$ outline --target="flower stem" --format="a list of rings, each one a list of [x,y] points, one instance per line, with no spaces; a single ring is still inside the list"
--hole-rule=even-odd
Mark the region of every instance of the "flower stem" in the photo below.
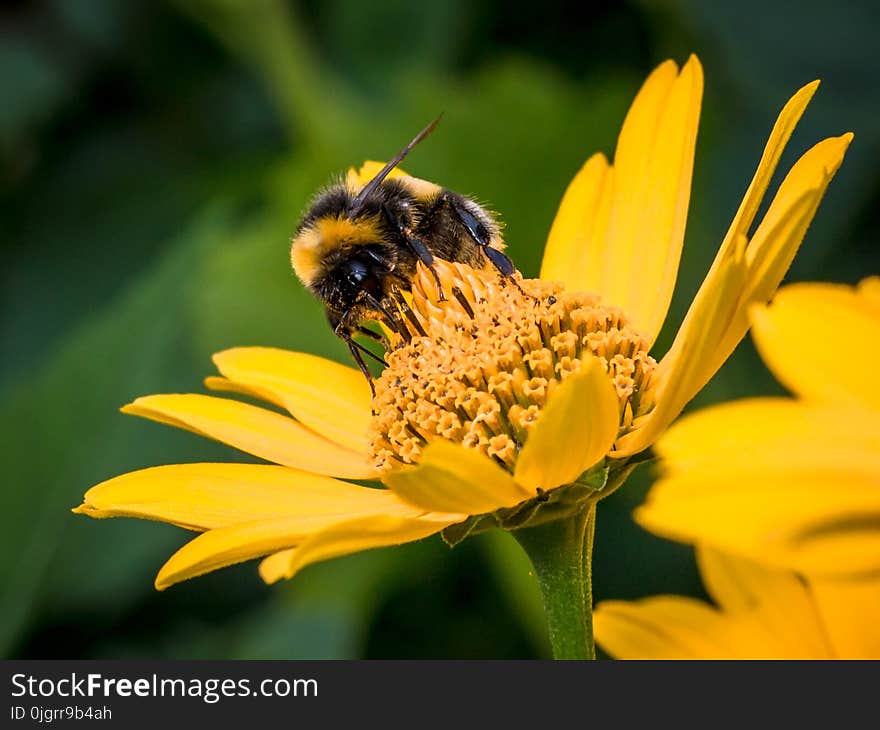
[[[592,625],[592,603],[591,568],[596,506],[592,502],[581,511],[569,517],[527,528],[515,530],[513,534],[529,556],[536,573],[542,596],[554,659],[595,659]]]

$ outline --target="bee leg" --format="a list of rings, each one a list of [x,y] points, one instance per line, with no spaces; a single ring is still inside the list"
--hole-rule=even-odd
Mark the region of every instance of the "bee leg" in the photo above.
[[[358,328],[358,333],[382,345],[386,350],[389,349],[389,343],[386,337],[366,327],[360,326]]]
[[[427,333],[399,289],[395,286],[392,290],[394,297],[399,309],[402,311],[406,319],[417,333],[423,336],[427,336]]]
[[[453,212],[474,242],[481,248],[488,259],[503,276],[511,280],[516,269],[511,259],[501,251],[490,246],[490,237],[483,224],[469,211],[452,198],[447,197],[446,199]]]
[[[353,340],[349,331],[341,327],[337,327],[336,333],[347,345],[353,358],[359,369],[367,380],[371,391],[372,397],[375,398],[376,392],[373,377],[368,368],[363,356],[365,354],[387,368],[387,364],[384,359],[377,356],[367,348]]]
[[[457,285],[452,290],[453,295],[466,312],[471,319],[473,319],[475,315],[474,311],[466,297],[462,291]]]
[[[350,347],[354,347],[360,352],[366,355],[378,363],[385,367],[388,365],[384,358],[380,357],[364,346],[349,337],[346,341]]]
[[[434,279],[436,284],[439,301],[445,301],[446,297],[439,277],[433,265],[434,259],[433,255],[423,242],[415,238],[407,237],[407,243],[411,249],[419,259],[430,271]]]
[[[502,275],[505,281],[512,283],[523,295],[537,301],[536,297],[525,292],[514,277],[517,270],[509,257],[501,251],[490,246],[490,239],[488,233],[475,216],[453,199],[447,198],[449,205],[474,242],[480,247],[487,258]]]
[[[385,360],[374,353],[364,346],[352,339],[352,331],[364,329],[358,325],[355,329],[350,323],[352,309],[342,314],[339,319],[333,318],[331,322],[335,334],[346,343],[355,362],[362,373],[367,380],[374,398],[376,394],[372,376],[362,355],[366,355],[387,368]]]
[[[371,308],[380,313],[385,324],[393,331],[400,335],[405,342],[411,341],[411,335],[399,310],[395,307],[388,308],[387,304],[390,300],[386,297],[381,300],[366,292],[363,293],[364,298]]]
[[[424,243],[419,239],[409,236],[388,208],[387,205],[383,205],[383,213],[388,223],[392,227],[399,237],[419,260],[424,265],[429,269],[435,281],[437,288],[439,301],[445,301],[446,299],[439,277],[434,267],[434,256]]]
[[[361,349],[367,349],[359,346],[351,339],[347,337],[343,337],[347,344],[353,358],[358,367],[367,380],[371,391],[372,398],[376,398],[376,393],[375,386],[372,375],[369,370],[361,354]]]

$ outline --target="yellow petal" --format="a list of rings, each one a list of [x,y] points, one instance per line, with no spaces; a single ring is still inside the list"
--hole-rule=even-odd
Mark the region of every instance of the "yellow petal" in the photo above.
[[[541,280],[563,282],[567,291],[597,291],[600,284],[600,275],[605,248],[605,240],[611,198],[613,171],[603,154],[594,154],[584,165],[570,183],[563,197],[552,225],[545,248],[540,274]]]
[[[765,302],[772,296],[800,245],[824,192],[824,189],[808,191],[795,201],[777,218],[775,227],[767,234],[767,240],[773,239],[775,255],[772,262],[774,273],[772,279],[762,279],[753,262],[749,263],[750,252],[755,246],[754,240],[745,248],[744,255],[746,274],[737,291],[731,293],[733,306],[729,319],[713,331],[708,346],[700,355],[698,375],[688,387],[693,396],[705,385],[729,357],[748,329],[748,307],[754,302]],[[700,326],[699,318],[695,317],[688,329]],[[713,290],[719,286],[713,281]]]
[[[125,516],[164,521],[189,529],[204,530],[275,517],[300,517],[311,527],[315,518],[335,520],[356,515],[383,513],[395,507],[400,501],[386,490],[362,487],[339,480],[278,466],[229,463],[197,463],[155,467],[124,474],[92,487],[84,496],[84,502],[75,512],[98,518]]]
[[[575,481],[582,473],[602,459],[609,450],[617,435],[619,424],[619,402],[614,388],[599,359],[590,357],[583,360],[579,370],[565,379],[552,394],[531,430],[516,462],[514,477],[518,483],[530,488],[547,490]]]
[[[629,456],[640,452],[649,447],[672,422],[709,377],[706,372],[705,360],[714,350],[716,339],[728,323],[737,304],[737,295],[747,274],[744,261],[744,238],[740,237],[738,247],[732,248],[718,270],[713,289],[695,301],[692,309],[694,322],[700,324],[680,331],[673,349],[661,362],[655,375],[659,383],[655,394],[656,404],[651,412],[634,423],[631,431],[619,439],[615,445],[615,456]]]
[[[801,402],[783,398],[758,398],[742,400],[708,408],[684,417],[664,434],[654,449],[663,460],[664,474],[670,477],[689,476],[712,477],[714,473],[722,478],[731,473],[794,473],[810,469],[839,474],[880,475],[880,415],[865,410],[853,411],[826,404]]]
[[[460,513],[466,515],[476,515],[488,513],[504,507],[512,507],[535,496],[535,492],[527,489],[513,480],[507,472],[479,452],[450,442],[438,440],[428,445],[422,454],[419,465],[390,471],[383,476],[383,481],[403,500],[428,511]]]
[[[740,245],[740,239],[746,239],[753,222],[785,147],[804,111],[819,85],[819,81],[814,81],[799,90],[787,103],[777,118],[756,170],[738,210],[724,238],[713,263],[690,308],[679,331],[679,338],[688,330],[692,320],[699,309],[703,298],[713,296],[713,291],[717,286],[716,280],[720,275],[720,269],[731,255],[732,248]]]
[[[747,236],[783,152],[798,122],[818,87],[820,82],[816,80],[802,87],[786,104],[778,116],[764,150],[757,169],[725,238],[725,242],[732,241],[739,235]]]
[[[219,376],[209,376],[204,379],[204,383],[207,388],[214,391],[243,395],[272,404],[281,409],[285,409],[285,404],[277,394],[267,389],[253,386],[249,386],[239,382],[232,381],[226,378]]]
[[[773,295],[800,245],[833,174],[839,168],[852,135],[822,141],[805,154],[789,172],[753,239],[741,253],[743,237],[739,237],[732,247],[724,249],[725,257],[716,263],[697,295],[673,344],[657,369],[657,405],[618,446],[623,453],[634,453],[650,445],[719,369],[747,331],[749,307],[756,302],[766,302]]]
[[[745,295],[748,302],[765,301],[772,296],[789,267],[827,187],[842,163],[847,149],[853,138],[852,132],[836,137],[828,138],[816,144],[799,159],[786,176],[753,237],[747,250],[747,260],[750,270],[750,288]],[[813,208],[804,215],[799,235],[788,242],[778,235],[778,226],[781,221],[789,217],[792,206],[803,197],[805,191],[816,191],[818,195]]]
[[[286,466],[332,476],[369,479],[376,476],[376,472],[363,456],[328,440],[286,416],[271,411],[233,400],[196,394],[173,394],[142,397],[124,407],[122,411],[193,431],[200,435],[215,439],[258,457]]]
[[[314,431],[349,449],[366,455],[369,446],[367,432],[371,415],[371,397],[368,383],[362,374],[354,369],[329,360],[308,354],[270,348],[251,347],[230,349],[213,356],[218,369],[226,378],[242,387],[272,393],[272,402],[280,403],[297,419]]]
[[[862,363],[880,362],[880,312],[867,305],[864,298],[852,287],[829,284],[800,284],[783,288],[769,307],[755,306],[751,311],[753,338],[764,361],[781,383],[804,398],[831,403],[880,409],[880,387],[874,377],[862,377],[861,367],[848,358],[856,357]]]
[[[463,520],[466,515],[456,515],[432,513],[414,517],[383,516],[340,523],[313,535],[292,550],[270,556],[260,566],[261,576],[268,584],[284,578],[291,578],[300,570],[310,564],[364,550],[401,544],[422,539],[438,532],[449,525]]]
[[[676,79],[675,66],[662,66],[646,82],[624,123],[615,155],[614,189],[606,248],[609,259],[601,292],[628,313],[634,325],[653,343],[664,321],[675,284],[687,218],[695,147],[703,89],[702,69],[697,57],[691,56]]]
[[[290,548],[271,554],[262,560],[259,565],[259,573],[264,582],[268,584],[272,584],[286,578],[287,570],[296,548]]]
[[[862,306],[875,314],[875,316],[880,316],[880,276],[869,276],[858,283],[857,290]]]
[[[811,580],[810,586],[818,610],[837,657],[851,659],[880,659],[880,579],[875,578],[859,581],[833,581]]]
[[[685,541],[700,542],[775,565],[815,575],[859,575],[880,567],[880,416],[868,410],[852,411],[784,400],[764,399],[715,407],[685,418],[658,441],[657,448],[668,474],[650,490],[647,501],[635,514],[639,522],[657,534]]]
[[[731,321],[719,338],[713,356],[707,360],[704,374],[705,382],[717,371],[748,330],[748,310],[755,303],[765,303],[771,299],[791,264],[831,180],[841,164],[853,135],[847,134],[840,137],[823,140],[805,153],[787,175],[745,252],[748,275]]]
[[[752,182],[706,278],[692,303],[672,346],[658,368],[658,406],[619,447],[626,453],[634,453],[648,446],[719,369],[748,329],[747,311],[751,303],[767,301],[773,295],[800,245],[830,180],[840,165],[852,135],[823,140],[802,156],[787,175],[753,238],[742,251],[743,243],[786,142],[819,83],[813,82],[800,90],[788,103],[778,118]],[[745,275],[733,270],[744,266]],[[674,399],[663,404],[663,397]]]
[[[598,604],[593,616],[594,632],[597,643],[609,654],[618,659],[697,659],[756,658],[768,656],[777,656],[782,652],[760,631],[750,631],[754,626],[748,619],[734,620],[702,602],[690,598],[670,596],[658,596],[633,602],[607,601]]]
[[[287,571],[289,577],[306,564],[366,549],[416,540],[439,531],[452,522],[462,520],[462,515],[420,516],[418,510],[399,504],[391,513],[340,521],[323,530],[306,535],[300,528],[300,521],[295,518],[276,518],[245,523],[206,532],[185,545],[172,556],[160,570],[155,582],[156,589],[162,590],[178,582],[224,567],[296,547]]]
[[[703,88],[702,68],[697,58],[692,55],[680,72],[672,60],[660,65],[646,80],[628,112],[617,145],[613,170],[602,155],[592,156],[568,187],[550,232],[540,278],[564,282],[568,290],[599,292],[607,301],[624,309],[635,327],[653,343],[665,319],[677,275],[689,203],[694,154]]]
[[[811,656],[832,656],[824,628],[806,584],[793,572],[763,565],[757,562],[704,547],[697,550],[697,558],[703,583],[715,602],[727,613],[736,614],[753,612],[769,634],[775,637],[787,656],[796,656],[802,651]]]
[[[303,540],[303,536],[298,519],[289,517],[253,521],[210,530],[187,543],[174,554],[160,570],[155,580],[156,590],[162,590],[176,583],[222,568],[288,548]]]

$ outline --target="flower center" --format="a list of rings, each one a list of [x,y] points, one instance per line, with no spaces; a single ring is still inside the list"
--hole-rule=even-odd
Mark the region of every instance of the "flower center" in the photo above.
[[[481,451],[512,472],[519,452],[545,404],[562,381],[581,366],[582,358],[591,354],[602,361],[619,397],[621,435],[631,427],[633,420],[653,408],[652,377],[657,362],[648,354],[648,341],[631,328],[622,310],[602,304],[597,294],[565,292],[560,284],[535,280],[506,280],[489,267],[481,271],[459,264],[436,260],[434,266],[444,296],[440,297],[436,278],[422,265],[413,281],[411,297],[398,296],[399,330],[391,335],[388,365],[377,381],[371,432],[371,459],[381,471],[417,462],[425,444],[440,437]]]

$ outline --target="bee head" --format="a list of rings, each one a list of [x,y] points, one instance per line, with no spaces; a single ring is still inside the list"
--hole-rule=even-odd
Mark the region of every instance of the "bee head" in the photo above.
[[[387,286],[395,266],[386,256],[389,250],[381,244],[363,244],[347,249],[340,249],[326,258],[320,272],[310,284],[310,289],[324,302],[332,323],[337,324],[343,317],[351,323],[374,315],[381,310],[380,302],[385,299]]]
[[[341,184],[319,195],[299,225],[292,241],[291,252],[291,263],[296,274],[305,285],[311,288],[317,279],[325,275],[353,250],[360,247],[381,244],[383,233],[378,217],[365,211],[354,218],[350,213],[351,193]]]

